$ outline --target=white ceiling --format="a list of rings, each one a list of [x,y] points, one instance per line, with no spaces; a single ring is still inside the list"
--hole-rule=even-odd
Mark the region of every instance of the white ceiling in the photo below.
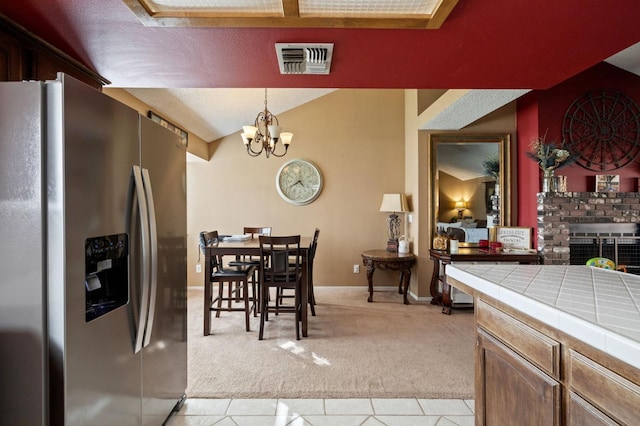
[[[476,179],[487,176],[486,180],[490,180],[486,171],[483,166],[483,161],[498,157],[499,153],[497,143],[467,143],[451,144],[450,143],[439,145],[437,154],[438,170],[455,177],[460,180],[465,181],[472,179]]]
[[[252,125],[258,113],[264,109],[264,89],[221,89],[217,88],[193,89],[137,89],[126,89],[131,94],[149,105],[152,109],[178,123],[207,142],[213,141],[241,130],[243,125]],[[270,112],[277,115],[311,101],[335,90],[333,89],[268,89],[268,108]],[[282,123],[285,130],[287,123]]]
[[[242,125],[252,124],[256,116],[264,108],[264,89],[142,89],[126,89],[134,96],[147,104],[158,113],[171,119],[206,141],[210,142],[239,131]],[[428,116],[421,128],[443,130],[459,130],[489,113],[521,96],[530,90],[484,90],[465,90],[463,95],[451,97],[452,101],[446,105],[439,105],[437,113]],[[268,89],[268,106],[270,111],[277,115],[330,93],[335,89]],[[607,59],[608,63],[640,76],[640,42]]]

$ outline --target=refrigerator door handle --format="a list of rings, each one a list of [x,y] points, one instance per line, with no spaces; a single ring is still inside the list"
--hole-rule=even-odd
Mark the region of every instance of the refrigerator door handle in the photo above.
[[[154,321],[156,302],[157,289],[158,255],[157,225],[156,221],[155,210],[152,187],[148,169],[142,168],[142,175],[145,191],[148,210],[149,226],[150,256],[150,268],[149,272],[150,280],[150,292],[148,302],[148,317],[144,334],[144,347],[148,346],[150,342]]]
[[[141,170],[139,166],[134,165],[132,171],[135,184],[135,189],[138,202],[138,210],[140,221],[141,247],[142,254],[141,283],[142,294],[140,302],[138,322],[136,330],[136,336],[134,350],[134,354],[142,351],[145,326],[147,320],[149,305],[150,279],[149,273],[150,269],[149,238],[149,220],[147,203]]]

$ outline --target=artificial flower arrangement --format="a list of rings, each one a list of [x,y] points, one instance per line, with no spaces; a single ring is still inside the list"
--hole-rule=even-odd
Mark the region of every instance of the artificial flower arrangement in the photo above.
[[[531,151],[526,153],[527,156],[538,162],[540,168],[544,171],[551,171],[570,164],[576,161],[578,156],[563,148],[563,144],[559,146],[555,142],[546,142],[546,132],[544,136],[536,138],[530,145]]]

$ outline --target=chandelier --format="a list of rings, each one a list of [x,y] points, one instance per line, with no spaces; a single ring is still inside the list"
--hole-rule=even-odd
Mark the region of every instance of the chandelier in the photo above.
[[[278,157],[282,157],[286,154],[293,135],[292,133],[284,132],[281,133],[281,126],[279,126],[277,117],[270,112],[267,107],[267,89],[265,88],[264,110],[258,114],[255,120],[254,126],[243,126],[243,132],[241,136],[247,149],[247,153],[253,157],[257,156],[264,152],[267,158],[271,155]],[[284,146],[284,151],[278,154],[275,152],[281,139]]]

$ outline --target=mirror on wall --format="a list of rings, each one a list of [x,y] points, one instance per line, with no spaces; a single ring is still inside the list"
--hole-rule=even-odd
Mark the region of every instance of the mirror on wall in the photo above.
[[[462,246],[475,246],[480,239],[488,239],[491,226],[510,226],[510,134],[431,134],[429,137],[431,166],[430,191],[432,202],[432,238],[439,229],[456,236]]]

